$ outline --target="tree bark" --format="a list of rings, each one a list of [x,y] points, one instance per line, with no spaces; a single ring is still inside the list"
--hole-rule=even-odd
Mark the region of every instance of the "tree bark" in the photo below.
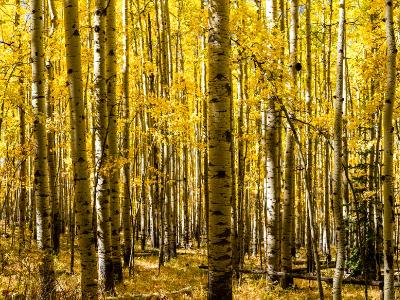
[[[231,183],[231,171],[230,146],[232,138],[232,129],[229,122],[232,91],[230,76],[230,44],[229,21],[229,0],[220,1],[212,0],[209,3],[209,37],[208,41],[209,75],[208,83],[209,95],[208,104],[209,144],[208,177],[209,199],[209,250],[208,255],[209,271],[208,276],[209,282],[208,299],[232,299],[231,228],[231,198],[232,194]]]
[[[342,113],[343,91],[343,71],[345,23],[345,0],[340,0],[339,5],[339,21],[338,36],[337,53],[336,84],[335,107],[334,132],[334,160],[333,183],[333,203],[335,223],[336,239],[336,247],[337,251],[336,258],[336,266],[333,281],[333,299],[338,300],[342,298],[342,284],[345,262],[345,230],[343,220],[342,180],[342,126]]]
[[[113,288],[113,276],[111,256],[111,233],[110,210],[110,195],[109,178],[106,163],[108,151],[107,134],[108,136],[107,111],[106,79],[105,60],[106,62],[105,42],[105,6],[106,4],[104,0],[96,0],[95,4],[94,23],[94,52],[94,88],[95,110],[94,114],[95,146],[95,202],[97,213],[97,233],[98,255],[98,272],[100,288],[104,291],[111,291]]]
[[[32,105],[34,118],[33,125],[33,133],[35,141],[34,168],[34,200],[36,203],[36,221],[38,246],[42,253],[42,262],[39,268],[41,290],[40,294],[42,299],[52,299],[55,285],[54,278],[54,268],[51,245],[51,216],[50,201],[49,176],[47,150],[46,121],[46,115],[45,78],[44,74],[45,70],[44,59],[43,35],[44,17],[42,0],[32,0],[32,28],[31,51],[32,73]]]
[[[129,154],[130,140],[130,113],[129,102],[130,98],[129,91],[129,72],[130,68],[129,59],[130,58],[129,51],[129,44],[130,42],[128,28],[129,23],[128,20],[128,0],[123,0],[122,14],[124,35],[123,36],[123,51],[124,51],[122,72],[123,78],[123,94],[124,106],[123,115],[124,121],[123,144],[123,154],[125,159],[123,169],[124,178],[123,179],[124,192],[123,203],[122,217],[124,240],[124,254],[123,254],[125,266],[128,266],[130,259],[132,242],[131,221],[131,217],[130,213],[131,209],[130,180],[130,164],[129,160],[130,158]]]
[[[106,37],[107,45],[106,72],[108,111],[108,131],[109,153],[109,161],[111,165],[110,176],[110,207],[111,229],[111,254],[114,278],[117,282],[121,282],[123,278],[122,269],[122,264],[120,252],[120,247],[121,218],[120,214],[121,208],[119,196],[120,192],[119,186],[120,172],[120,167],[117,137],[118,105],[116,101],[116,42],[116,27],[115,0],[110,0],[107,2],[106,15]]]
[[[396,57],[397,51],[393,23],[393,2],[390,0],[385,0],[386,5],[385,16],[386,29],[387,51],[387,81],[383,117],[384,148],[383,191],[384,216],[383,221],[384,249],[384,299],[390,300],[394,298],[394,282],[393,259],[393,238],[394,216],[394,206],[393,169],[393,110],[396,92]]]
[[[285,181],[284,198],[282,220],[282,235],[281,250],[282,268],[282,272],[286,273],[291,272],[292,268],[292,263],[291,256],[292,258],[291,247],[291,238],[292,216],[294,201],[294,138],[290,128],[288,126],[286,138],[286,142],[285,173]],[[291,283],[290,278],[282,277],[282,287],[285,288]]]
[[[90,187],[86,142],[86,129],[85,118],[86,120],[82,91],[81,49],[81,43],[79,29],[78,0],[64,0],[64,8],[65,36],[67,65],[68,83],[70,95],[71,141],[71,148],[75,188],[75,197],[76,201],[75,205],[76,219],[79,236],[79,244],[81,263],[81,293],[82,299],[93,299],[97,298],[97,274],[96,257],[93,239],[91,206],[89,185]]]

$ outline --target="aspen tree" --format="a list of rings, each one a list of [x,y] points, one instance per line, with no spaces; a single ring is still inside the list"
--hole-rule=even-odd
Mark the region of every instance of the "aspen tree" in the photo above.
[[[49,186],[51,205],[52,239],[52,243],[53,251],[58,254],[60,247],[61,222],[60,218],[59,205],[59,198],[57,192],[57,182],[56,153],[55,134],[54,130],[49,130],[47,134],[47,142],[48,140],[47,152],[49,171]],[[47,103],[47,116],[49,119],[53,117],[54,113],[54,100],[52,88],[54,79],[54,67],[51,61],[49,59],[46,64],[47,74],[48,72],[46,97]]]
[[[337,46],[336,87],[335,100],[334,137],[333,145],[334,147],[334,160],[333,183],[333,203],[335,223],[336,239],[336,246],[337,250],[336,259],[336,266],[333,281],[333,300],[339,300],[342,296],[342,284],[345,262],[345,230],[343,220],[342,182],[342,133],[342,113],[343,91],[343,70],[345,22],[345,0],[340,0],[339,5],[339,21]]]
[[[51,213],[52,233],[51,231],[52,241],[52,246],[54,253],[58,254],[60,249],[60,241],[61,227],[59,198],[57,191],[57,178],[56,145],[54,128],[47,131],[47,152],[49,172],[49,184]],[[49,56],[46,60],[47,78],[46,96],[47,116],[50,119],[54,117],[54,103],[53,88],[55,76],[54,75],[54,66]],[[51,25],[49,29],[46,21],[46,31],[48,31],[48,36],[50,44],[53,40],[52,38],[57,26],[58,17],[54,2],[54,0],[48,0],[48,9],[45,16],[46,20],[47,20],[49,14]]]
[[[81,266],[81,293],[82,299],[97,299],[97,293],[98,289],[97,280],[97,274],[96,255],[93,240],[91,205],[89,188],[90,184],[86,144],[85,112],[82,91],[81,49],[81,44],[79,28],[78,0],[64,0],[64,19],[68,82],[70,98],[71,144],[75,189],[75,206],[77,227],[79,234],[79,243]]]
[[[330,154],[330,147],[328,141],[326,141],[324,147],[325,147],[324,162],[324,250],[326,257],[326,261],[329,263],[331,260],[330,244],[331,240],[329,211],[330,205],[330,187],[329,170],[330,158],[329,160]]]
[[[325,143],[324,176],[324,227],[325,231],[324,236],[325,252],[328,263],[331,261],[331,257],[330,246],[331,240],[330,217],[330,193],[331,189],[330,174],[330,144],[328,140]],[[329,6],[329,23],[324,28],[324,33],[323,37],[325,37],[326,32],[325,28],[328,27],[328,33],[327,31],[328,39],[328,49],[326,49],[325,42],[323,48],[323,64],[327,66],[326,70],[324,73],[324,97],[330,101],[331,99],[331,91],[330,70],[332,37],[332,16],[333,10],[332,5],[332,1],[330,1]],[[326,19],[323,23],[326,24]]]
[[[294,138],[290,128],[288,128],[286,138],[286,152],[284,169],[285,175],[284,198],[283,203],[282,226],[282,236],[281,251],[282,267],[282,271],[287,273],[292,270],[291,251],[291,231],[293,215],[294,195],[294,178],[293,174],[294,166]],[[281,283],[282,281],[282,287],[285,288],[293,282],[285,277],[283,277]]]
[[[131,205],[130,182],[130,165],[129,161],[130,133],[130,126],[129,113],[130,115],[129,102],[130,98],[129,91],[129,72],[130,68],[129,61],[129,44],[130,42],[128,28],[128,0],[123,0],[122,13],[123,28],[124,32],[123,37],[123,49],[124,53],[122,70],[123,78],[123,94],[124,106],[123,115],[124,121],[123,144],[123,153],[125,160],[123,168],[124,178],[124,192],[122,216],[124,239],[124,264],[127,266],[130,260],[132,243],[131,222]]]
[[[377,200],[376,194],[377,190],[376,185],[376,171],[378,164],[376,153],[376,149],[378,145],[374,142],[370,147],[368,171],[368,188],[372,193],[368,200],[368,220],[369,222],[367,234],[371,237],[367,240],[366,251],[366,258],[365,263],[367,263],[367,276],[372,279],[381,277],[380,267],[380,255],[377,255],[375,244],[382,244],[378,237],[382,235],[375,231],[374,213]],[[373,113],[371,118],[374,124],[370,128],[370,139],[375,142],[376,138],[376,121],[377,113]],[[378,85],[376,78],[371,78],[370,82],[369,99],[373,100],[375,97],[375,90]],[[370,15],[370,24],[373,31],[376,26],[376,12]],[[375,55],[377,50],[376,41],[371,46],[370,54]]]
[[[307,120],[310,120],[312,116],[312,88],[311,84],[312,78],[311,46],[311,1],[307,0],[306,5],[306,72],[306,93],[305,98],[307,114]],[[310,131],[310,126],[307,126],[306,131],[306,135],[308,136],[306,146],[307,171],[305,175],[305,180],[309,182],[311,186],[310,191],[306,190],[306,203],[313,205],[313,199],[314,195],[312,194],[313,190],[312,186],[313,156],[313,144],[312,135]],[[310,217],[307,213],[307,267],[310,272],[314,269],[313,264],[313,256],[311,236],[311,230]]]
[[[236,135],[235,108],[233,97],[230,97],[230,124],[232,132],[230,155],[231,155],[231,182],[232,194],[231,198],[232,216],[231,238],[232,250],[232,266],[235,278],[240,280],[240,274],[239,270],[240,266],[241,254],[243,242],[243,227],[244,225],[241,219],[240,213],[242,204],[240,196],[238,198],[238,188],[240,188],[239,184],[237,188],[237,177],[238,179],[236,168],[236,155],[237,149],[236,145],[237,139]],[[241,94],[241,89],[239,86],[241,81],[240,78],[240,72],[238,75],[238,101]],[[234,8],[238,10],[238,1],[234,1]],[[230,77],[229,79],[232,86],[232,75],[230,72]],[[239,168],[239,162],[238,165]]]
[[[148,202],[146,188],[147,167],[146,134],[146,128],[147,124],[146,119],[146,113],[144,107],[141,107],[140,113],[138,118],[141,129],[141,134],[139,138],[139,149],[141,149],[139,156],[140,164],[140,175],[142,183],[140,189],[140,229],[141,247],[144,252],[146,247],[147,233],[147,224]],[[146,59],[145,38],[143,26],[142,17],[139,12],[138,18],[140,38],[140,49],[142,53],[141,60],[142,65],[144,66]],[[141,78],[141,85],[144,99],[147,100],[148,96],[148,82],[146,74],[146,70],[143,70]],[[136,0],[136,5],[138,10],[140,10],[140,2]]]
[[[206,28],[202,31],[200,49],[201,49],[202,57],[200,66],[201,70],[200,81],[200,88],[203,101],[202,105],[203,111],[203,136],[202,140],[205,145],[202,155],[203,157],[203,173],[204,183],[203,181],[204,197],[205,223],[207,238],[207,245],[208,247],[209,221],[209,209],[208,170],[208,157],[209,159],[208,150],[208,100],[206,95],[207,91],[207,71],[208,71],[205,57],[206,49]],[[205,0],[201,0],[201,10],[204,11],[205,7],[204,2]]]
[[[394,289],[393,252],[393,238],[394,216],[394,202],[395,200],[393,182],[393,133],[394,129],[393,124],[393,110],[396,92],[396,57],[397,53],[396,44],[394,33],[393,8],[393,4],[392,0],[385,0],[386,7],[385,12],[386,33],[387,47],[387,78],[383,118],[384,148],[383,191],[384,216],[383,221],[384,249],[384,300],[390,300],[395,299]]]
[[[110,211],[109,178],[107,174],[106,163],[108,151],[107,132],[108,128],[107,119],[107,105],[106,84],[105,63],[106,59],[105,44],[105,6],[106,4],[104,0],[97,0],[95,2],[93,43],[94,47],[94,92],[95,106],[94,121],[95,139],[94,143],[95,149],[95,202],[97,214],[97,233],[98,255],[98,269],[99,283],[102,290],[109,291],[113,289],[113,277],[111,255],[111,232]]]
[[[122,264],[120,252],[120,231],[121,233],[120,216],[120,201],[119,196],[120,192],[119,183],[120,174],[117,138],[118,105],[116,99],[116,39],[116,25],[115,4],[115,0],[111,0],[107,2],[106,15],[106,40],[107,44],[106,69],[107,93],[108,107],[108,132],[109,154],[109,162],[112,164],[110,178],[110,207],[111,229],[111,252],[114,276],[117,282],[121,282],[123,278],[122,269]]]
[[[26,187],[27,179],[27,160],[25,147],[26,139],[26,125],[25,114],[26,104],[24,88],[24,76],[20,65],[19,72],[20,77],[19,82],[18,92],[20,97],[18,111],[19,109],[19,140],[20,146],[22,150],[22,158],[20,164],[20,195],[18,204],[19,210],[19,249],[22,250],[25,245],[25,230],[26,212],[27,191]],[[23,58],[22,43],[21,29],[19,28],[21,19],[19,12],[21,5],[20,0],[16,0],[15,4],[16,4],[15,22],[14,23],[17,32],[18,52],[18,57],[21,62]]]
[[[278,166],[279,166],[278,158],[280,152],[278,130],[280,127],[278,117],[279,113],[276,107],[276,96],[270,94],[264,105],[264,125],[265,153],[265,182],[264,201],[266,205],[266,240],[267,270],[271,273],[277,272],[280,262],[279,243],[280,245],[279,229],[280,199],[280,179]],[[277,19],[277,0],[266,0],[266,8],[267,25],[270,30],[275,30],[278,24]],[[274,276],[270,276],[270,279],[275,280]]]
[[[238,174],[236,175],[238,184],[237,185],[237,220],[233,219],[233,220],[238,222],[237,246],[238,250],[237,256],[237,262],[234,266],[235,272],[243,265],[245,249],[244,244],[244,237],[245,239],[244,230],[244,216],[245,180],[245,167],[244,146],[243,137],[244,115],[244,84],[243,79],[244,75],[243,64],[240,57],[238,65],[238,79],[237,86],[238,110],[237,134],[238,138],[237,148],[232,152],[235,154],[232,159],[233,162],[237,155],[238,165]],[[233,183],[234,187],[236,184],[236,179]],[[233,189],[233,192],[236,192],[236,189]],[[231,128],[234,128],[233,123]],[[235,257],[235,254],[232,255]]]
[[[34,200],[36,203],[36,220],[38,247],[42,250],[43,254],[42,260],[39,268],[40,274],[41,293],[40,298],[45,299],[52,298],[54,291],[54,267],[51,249],[51,216],[50,203],[49,176],[47,156],[46,117],[45,77],[44,74],[45,70],[44,57],[43,37],[44,17],[42,0],[32,0],[31,62],[32,62],[32,104],[34,117],[33,128],[33,132],[35,140],[34,173]]]
[[[208,165],[209,201],[209,237],[208,262],[209,268],[208,281],[208,299],[232,299],[232,270],[231,257],[232,253],[231,246],[231,175],[230,147],[232,136],[232,131],[229,120],[230,108],[230,99],[232,95],[230,76],[230,45],[229,22],[229,0],[210,0],[209,5],[209,12],[208,67],[209,71],[208,86],[209,91],[208,102],[208,119],[209,129],[208,133],[209,149]]]
[[[286,159],[284,168],[285,174],[285,184],[283,210],[282,221],[282,235],[281,248],[282,270],[284,272],[290,272],[292,267],[291,254],[291,242],[290,238],[291,234],[292,214],[292,207],[294,204],[294,180],[293,176],[294,160],[294,138],[289,125],[288,125],[286,137]],[[294,101],[297,97],[297,74],[298,70],[297,53],[298,16],[298,0],[291,0],[290,5],[289,50],[290,55],[291,81],[291,90]],[[293,282],[284,276],[281,281],[283,289]]]

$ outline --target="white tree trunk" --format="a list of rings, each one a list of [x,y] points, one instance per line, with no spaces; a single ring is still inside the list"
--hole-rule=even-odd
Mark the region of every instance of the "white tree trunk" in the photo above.
[[[112,166],[110,174],[110,206],[111,228],[111,252],[113,267],[114,278],[119,282],[123,279],[120,246],[121,219],[120,214],[121,208],[119,196],[120,192],[119,182],[120,176],[120,168],[117,135],[118,109],[118,105],[116,101],[116,81],[117,77],[116,68],[116,25],[115,4],[115,0],[107,0],[106,19],[106,30],[107,52],[106,68],[108,109],[108,131],[109,153],[109,161]]]
[[[337,67],[336,74],[337,78],[336,83],[335,108],[334,133],[334,160],[333,183],[333,203],[335,223],[336,239],[336,247],[337,251],[336,258],[336,266],[333,281],[333,300],[339,300],[342,296],[342,284],[345,262],[345,230],[343,220],[342,180],[342,113],[343,91],[343,68],[345,24],[345,0],[340,0],[339,5],[339,24],[338,33],[337,56]]]
[[[231,243],[231,198],[232,194],[231,179],[231,149],[232,131],[229,120],[230,116],[230,105],[232,94],[230,75],[230,45],[229,22],[229,0],[210,0],[209,5],[209,37],[208,42],[209,76],[208,84],[209,94],[208,105],[209,143],[208,177],[209,187],[209,239],[208,243],[209,281],[208,299],[232,299],[232,265],[231,258],[232,254]]]
[[[71,148],[75,187],[75,206],[77,227],[79,234],[79,244],[81,264],[81,293],[82,299],[97,299],[97,272],[96,255],[93,240],[92,215],[89,172],[86,145],[86,120],[82,90],[81,49],[81,44],[79,27],[78,0],[64,0],[64,13],[66,50],[68,83],[70,95]]]
[[[33,126],[33,132],[35,140],[34,175],[34,200],[36,203],[36,222],[38,246],[43,251],[42,262],[39,269],[40,274],[41,294],[41,298],[51,298],[54,291],[54,268],[51,250],[51,214],[50,205],[49,174],[47,156],[46,116],[45,78],[44,74],[45,70],[44,59],[43,36],[43,21],[44,17],[43,12],[43,4],[42,0],[32,0],[32,31],[31,50],[32,72],[32,105],[34,117]]]
[[[395,98],[396,80],[396,56],[397,52],[393,24],[393,4],[392,0],[385,0],[386,6],[386,28],[387,50],[387,82],[383,118],[384,148],[383,191],[384,213],[383,227],[384,243],[384,300],[391,300],[395,298],[394,291],[393,254],[394,201],[393,176],[393,110]]]
[[[97,230],[98,252],[98,272],[100,288],[104,291],[110,291],[113,287],[113,280],[111,256],[111,228],[110,215],[109,178],[106,168],[106,163],[108,151],[107,132],[108,127],[107,120],[107,105],[106,84],[105,63],[106,59],[105,38],[105,11],[106,1],[102,0],[95,0],[93,46],[94,44],[94,60],[93,64],[94,70],[94,90],[95,110],[94,114],[95,146],[95,193],[95,202],[97,214]]]

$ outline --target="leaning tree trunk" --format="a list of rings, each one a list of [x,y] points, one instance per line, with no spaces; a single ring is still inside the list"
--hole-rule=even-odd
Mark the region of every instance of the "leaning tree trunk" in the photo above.
[[[208,134],[209,148],[208,166],[209,200],[209,226],[208,257],[209,271],[208,276],[209,282],[208,299],[232,299],[231,230],[231,169],[230,148],[232,134],[229,120],[230,116],[230,100],[232,96],[232,90],[230,80],[230,46],[229,23],[229,0],[210,0],[209,5],[209,33],[208,46],[209,72],[208,87],[209,91],[208,120],[209,130]]]
[[[31,50],[32,72],[32,104],[34,117],[33,128],[33,132],[36,144],[35,150],[34,167],[34,200],[36,203],[36,211],[37,237],[39,249],[43,251],[42,262],[40,268],[41,298],[45,299],[50,298],[54,291],[54,269],[51,245],[51,215],[50,204],[49,177],[47,153],[46,118],[45,88],[43,34],[43,2],[40,0],[32,0],[32,31]]]
[[[336,239],[337,243],[336,244],[337,251],[336,258],[336,266],[333,281],[333,300],[339,300],[342,296],[342,283],[345,261],[345,230],[343,220],[342,182],[342,112],[343,90],[343,73],[344,43],[345,21],[345,0],[340,0],[339,7],[339,24],[338,33],[337,56],[337,78],[336,85],[335,108],[334,133],[334,161],[333,184],[333,203],[335,223]]]
[[[387,49],[387,82],[384,109],[383,121],[384,143],[383,195],[384,209],[383,231],[384,237],[384,299],[390,300],[394,298],[394,284],[393,261],[393,236],[394,214],[394,199],[393,176],[393,122],[392,124],[396,84],[396,54],[397,52],[393,24],[393,2],[390,0],[385,0],[386,6],[386,27]]]
[[[90,184],[86,144],[86,129],[85,118],[86,120],[82,90],[81,49],[81,43],[79,29],[78,0],[64,0],[64,13],[66,53],[67,63],[68,83],[70,94],[71,144],[71,149],[74,175],[75,189],[75,207],[77,228],[79,233],[79,244],[81,263],[81,293],[82,299],[97,299],[97,276],[96,255],[93,240],[91,205],[89,188]]]

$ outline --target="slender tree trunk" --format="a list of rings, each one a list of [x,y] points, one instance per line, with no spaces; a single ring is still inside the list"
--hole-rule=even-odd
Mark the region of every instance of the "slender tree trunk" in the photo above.
[[[113,266],[114,279],[118,282],[123,281],[121,254],[120,247],[121,218],[120,214],[121,208],[119,196],[120,192],[119,186],[120,172],[119,154],[117,140],[117,131],[118,105],[116,99],[116,81],[117,77],[116,70],[116,25],[115,4],[115,0],[110,0],[107,2],[106,15],[106,34],[107,48],[106,71],[108,110],[108,131],[109,153],[109,160],[112,165],[110,176],[110,207],[111,229],[111,255]]]
[[[111,255],[111,229],[110,214],[109,177],[107,173],[106,164],[108,148],[107,137],[108,130],[107,117],[106,73],[105,66],[106,57],[105,46],[105,6],[106,4],[104,0],[96,0],[95,4],[94,23],[94,52],[94,86],[95,110],[94,117],[95,143],[95,202],[97,213],[97,234],[98,256],[98,272],[100,288],[104,291],[111,291],[113,288],[113,277]]]
[[[281,247],[282,269],[283,272],[288,273],[292,270],[291,249],[291,239],[292,215],[294,203],[294,139],[293,134],[290,129],[290,127],[288,127],[286,138],[286,157],[284,171],[285,169],[285,178],[284,201],[283,205],[282,226],[282,240]],[[293,280],[289,281],[287,277],[283,277],[281,282],[283,289],[293,282]]]
[[[25,148],[26,148],[26,128],[25,111],[26,103],[24,87],[24,76],[22,68],[20,66],[19,70],[19,85],[18,89],[19,95],[19,108],[18,106],[19,114],[19,141],[22,152],[22,155],[20,163],[20,190],[18,206],[19,210],[19,250],[22,250],[25,246],[25,232],[27,192],[26,186],[27,182],[27,159],[28,159]],[[14,23],[17,31],[18,53],[19,60],[22,61],[23,57],[22,44],[22,38],[20,29],[19,29],[21,18],[19,11],[21,4],[20,0],[16,0],[15,4],[16,4],[15,22]]]
[[[54,130],[49,130],[47,134],[48,145],[47,148],[47,152],[49,171],[49,186],[51,205],[51,212],[52,234],[52,246],[54,253],[58,254],[60,249],[60,242],[61,226],[59,208],[59,200],[57,192],[57,181],[56,158],[56,153],[55,134]],[[54,79],[54,72],[52,63],[49,59],[46,66],[48,75],[47,84],[47,91],[46,95],[47,103],[47,116],[49,119],[53,117],[54,111],[54,97],[52,97],[52,83]]]
[[[232,91],[230,76],[230,45],[229,22],[229,1],[225,0],[221,1],[211,0],[209,4],[209,37],[208,41],[209,75],[208,85],[209,93],[208,121],[209,125],[209,155],[208,168],[209,176],[208,180],[209,186],[209,248],[208,257],[209,271],[208,278],[209,282],[208,299],[232,299],[231,228],[231,198],[232,194],[231,183],[231,169],[230,148],[232,137],[232,129],[229,122],[230,106]]]
[[[342,298],[342,284],[345,262],[345,230],[343,220],[342,182],[342,128],[342,113],[343,91],[343,68],[344,50],[345,16],[345,0],[340,0],[339,5],[339,26],[338,30],[337,59],[337,70],[336,74],[337,78],[336,83],[335,108],[334,131],[334,161],[333,184],[333,203],[335,223],[336,239],[336,247],[337,251],[336,258],[336,266],[333,281],[333,299],[338,300]]]
[[[294,168],[294,140],[292,131],[288,125],[286,137],[286,150],[285,173],[285,183],[282,226],[282,240],[281,247],[282,269],[283,272],[291,272],[291,239],[290,241],[292,222],[292,206],[294,203],[294,180],[293,176]],[[297,73],[299,70],[297,59],[297,44],[298,22],[298,0],[292,0],[290,3],[290,11],[289,44],[291,77],[291,91],[295,103],[297,96]],[[289,281],[287,277],[283,277],[281,281],[282,287],[285,288],[294,281],[293,280]]]
[[[41,298],[46,299],[52,299],[54,291],[54,266],[51,250],[51,214],[50,203],[49,174],[47,156],[46,116],[45,78],[44,75],[45,67],[44,62],[43,33],[43,21],[44,17],[42,0],[32,0],[32,23],[31,57],[32,65],[32,104],[34,116],[33,131],[36,144],[35,150],[34,167],[34,200],[36,203],[36,217],[37,237],[39,249],[43,252],[42,263],[39,269],[40,273],[41,294]]]
[[[188,146],[184,144],[183,150],[184,160],[183,165],[183,170],[184,174],[183,179],[183,204],[184,226],[184,247],[187,248],[189,247],[190,232],[189,225],[189,208],[188,210],[189,202],[188,204],[189,198],[189,165],[189,153]]]
[[[68,81],[70,96],[71,140],[71,148],[74,177],[76,202],[75,207],[77,226],[79,234],[79,244],[81,264],[81,291],[82,299],[93,299],[97,298],[97,272],[95,248],[93,243],[92,218],[92,212],[90,192],[89,188],[90,184],[86,144],[86,133],[85,114],[82,91],[81,49],[81,43],[79,29],[78,0],[64,0],[64,9],[65,35]]]
[[[311,1],[307,0],[306,5],[306,71],[307,69],[306,78],[306,93],[305,98],[307,114],[307,121],[310,122],[312,115],[312,88],[311,84],[312,78],[311,46]],[[305,180],[310,183],[310,191],[306,191],[306,202],[311,204],[312,206],[314,205],[313,201],[314,197],[313,192],[313,180],[312,176],[313,172],[313,156],[312,152],[313,148],[313,141],[309,125],[306,128],[307,143],[306,141],[306,154],[307,164],[306,166],[307,170],[305,174]],[[307,264],[309,271],[314,271],[313,258],[312,243],[311,238],[310,225],[309,215],[307,215],[307,222],[308,226],[307,235]]]
[[[122,216],[124,239],[124,263],[127,267],[130,260],[131,252],[132,236],[130,224],[131,224],[131,217],[130,213],[131,209],[130,180],[130,165],[129,161],[130,133],[130,120],[129,99],[130,101],[129,88],[129,44],[130,42],[128,28],[128,0],[123,0],[122,14],[124,35],[123,40],[124,53],[122,70],[123,78],[123,90],[124,108],[123,115],[124,121],[123,144],[123,155],[126,160],[123,167],[124,179],[124,192]]]
[[[385,20],[386,24],[387,54],[387,82],[384,107],[383,118],[384,147],[383,194],[384,212],[383,216],[384,254],[384,299],[390,300],[394,298],[393,247],[394,208],[394,202],[395,200],[393,184],[393,133],[394,129],[393,124],[393,111],[396,92],[396,57],[397,51],[393,23],[393,2],[390,0],[385,0],[386,6]]]
[[[330,150],[330,146],[327,140],[324,146],[325,150],[324,169],[324,250],[326,257],[327,264],[331,261],[331,254],[330,247],[331,237],[330,230],[331,232],[330,225],[330,182],[329,168],[330,156],[329,154]]]

